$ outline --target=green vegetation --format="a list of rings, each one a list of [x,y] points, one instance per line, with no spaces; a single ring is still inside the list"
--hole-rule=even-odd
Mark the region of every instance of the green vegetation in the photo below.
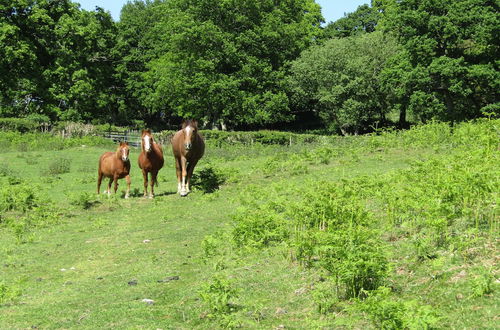
[[[412,124],[437,120],[456,122],[487,116],[499,116],[498,26],[500,22],[498,2],[479,0],[375,0],[340,19],[322,27],[321,7],[313,0],[260,1],[238,0],[132,0],[123,5],[119,22],[114,22],[102,8],[87,12],[70,0],[14,0],[0,6],[0,119],[0,127],[28,131],[34,123],[69,121],[104,126],[108,124],[141,128],[145,125],[158,130],[175,127],[182,118],[197,118],[207,129],[252,129],[284,127],[284,123],[296,129],[324,129],[336,134],[372,132],[381,127],[408,127]]]
[[[404,131],[378,130],[376,134],[341,138],[316,136],[313,140],[280,144],[281,133],[266,132],[267,141],[240,139],[248,133],[228,133],[207,141],[207,152],[196,171],[192,194],[185,198],[178,197],[174,163],[167,146],[165,167],[160,173],[156,199],[141,199],[142,177],[136,163],[139,151],[132,148],[132,199],[123,199],[124,182],[116,196],[95,195],[97,161],[102,152],[115,149],[108,141],[75,137],[66,140],[46,134],[1,133],[0,174],[0,328],[138,328],[275,328],[282,325],[288,328],[381,328],[398,329],[495,327],[498,304],[498,194],[500,190],[499,153],[499,120],[484,119],[452,125],[434,122]],[[40,174],[54,164],[67,162],[62,171],[57,165],[50,174]]]

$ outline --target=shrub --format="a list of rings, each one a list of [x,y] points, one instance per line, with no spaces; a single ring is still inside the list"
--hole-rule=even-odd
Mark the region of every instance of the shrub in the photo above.
[[[436,327],[439,321],[439,318],[434,308],[428,305],[423,305],[414,300],[401,302],[391,299],[390,294],[390,289],[385,287],[381,287],[371,293],[367,299],[357,304],[354,308],[366,312],[377,328],[384,329],[432,329]]]
[[[205,193],[212,193],[219,189],[221,185],[225,183],[227,177],[221,169],[209,164],[196,170],[193,174],[191,181],[191,185],[194,189],[198,189]]]
[[[74,205],[82,209],[86,210],[90,208],[99,202],[96,198],[95,194],[94,194],[87,192],[82,192],[82,193],[70,196],[70,204]]]
[[[284,241],[289,235],[289,233],[282,215],[277,213],[274,211],[267,208],[267,206],[255,209],[240,209],[233,218],[234,224],[231,235],[235,244],[238,248],[250,247],[251,248],[260,248],[268,246],[274,243]]]
[[[238,290],[234,288],[233,283],[223,276],[216,275],[211,282],[204,284],[199,292],[201,298],[207,306],[209,310],[207,317],[217,319],[224,328],[233,328],[239,325],[234,319],[231,314],[236,310],[236,306],[231,301],[237,298]]]
[[[364,292],[375,289],[383,283],[389,272],[389,263],[386,254],[384,244],[380,243],[380,238],[377,233],[362,226],[354,226],[342,230],[338,230],[322,233],[317,233],[317,237],[315,251],[319,257],[319,265],[329,272],[336,284],[337,290],[337,296],[341,299],[358,297]]]
[[[473,278],[470,282],[472,290],[471,298],[481,297],[485,295],[493,293],[494,289],[495,277],[490,270],[484,267],[480,267],[476,270]]]
[[[24,133],[36,131],[39,127],[39,122],[25,118],[0,118],[0,129],[3,131],[14,131]]]
[[[4,186],[0,191],[0,211],[4,212],[9,211],[16,211],[25,212],[34,208],[41,204],[41,200],[37,193],[38,189],[37,187],[32,185],[26,184],[19,184],[15,185]]]
[[[385,251],[386,247],[377,231],[368,226],[373,220],[362,204],[356,186],[352,183],[341,185],[322,183],[305,195],[304,199],[292,208],[288,216],[292,219],[295,230],[291,244],[298,260],[310,266],[319,266],[327,271],[336,285],[337,299],[357,297],[364,291],[375,289],[382,284],[388,274],[389,264]]]
[[[46,170],[44,170],[42,174],[47,175],[58,175],[71,172],[70,171],[71,163],[71,159],[60,157],[51,162]]]

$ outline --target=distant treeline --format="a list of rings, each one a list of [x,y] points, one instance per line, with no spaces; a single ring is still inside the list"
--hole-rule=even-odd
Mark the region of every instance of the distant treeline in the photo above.
[[[181,118],[198,118],[205,128],[236,129],[280,128],[325,129],[333,133],[355,134],[390,125],[405,127],[409,123],[424,122],[434,119],[453,122],[499,114],[498,92],[500,88],[499,59],[500,12],[497,0],[375,0],[338,20],[325,25],[320,6],[313,0],[140,0],[129,1],[122,9],[119,22],[114,22],[109,13],[100,8],[88,12],[69,0],[12,0],[0,5],[0,117],[30,118],[39,122],[75,121],[84,123],[140,126],[142,124],[159,130],[177,125]]]

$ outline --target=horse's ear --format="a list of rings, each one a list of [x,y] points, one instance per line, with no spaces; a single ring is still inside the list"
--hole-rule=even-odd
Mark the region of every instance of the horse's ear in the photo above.
[[[196,120],[192,120],[191,122],[194,127],[197,128],[198,128],[198,121]]]
[[[123,143],[128,146],[129,144],[127,140],[126,142]]]
[[[184,119],[182,122],[181,126],[183,130],[187,125],[187,120]]]

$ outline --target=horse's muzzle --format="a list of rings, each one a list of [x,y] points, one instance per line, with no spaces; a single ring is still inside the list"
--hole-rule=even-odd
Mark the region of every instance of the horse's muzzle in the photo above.
[[[186,150],[190,150],[192,148],[192,144],[190,142],[189,144],[185,144],[184,146]]]

